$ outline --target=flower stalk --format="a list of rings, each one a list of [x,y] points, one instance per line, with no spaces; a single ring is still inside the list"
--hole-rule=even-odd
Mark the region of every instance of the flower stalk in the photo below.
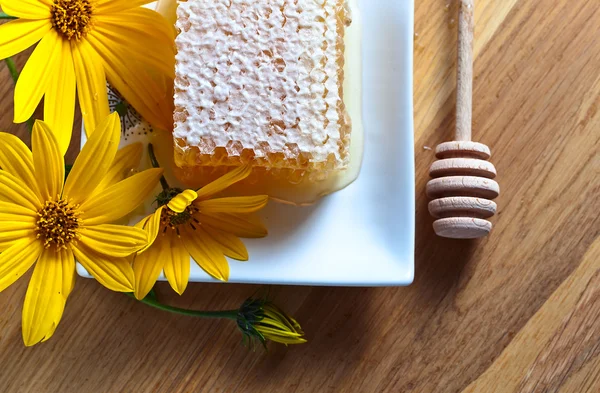
[[[298,323],[274,304],[266,299],[259,299],[249,298],[237,310],[213,311],[191,310],[170,306],[160,302],[156,297],[152,290],[146,297],[138,301],[156,309],[180,315],[210,319],[226,319],[235,321],[238,328],[242,332],[244,342],[248,341],[251,345],[256,340],[266,347],[266,341],[272,341],[286,345],[291,344],[301,344],[306,342],[303,331]],[[129,297],[136,299],[133,293],[129,293]]]
[[[150,142],[148,145],[148,152],[151,163],[153,168],[161,168],[161,167],[156,157],[153,146]],[[166,179],[163,174],[160,180],[161,185],[164,191],[166,191],[170,189],[171,188],[168,183]]]
[[[5,59],[5,62],[8,68],[12,78],[15,83],[18,81],[19,73],[13,60],[10,57]]]
[[[140,302],[154,308],[180,315],[212,319],[225,319],[236,320],[238,315],[238,310],[214,311],[202,311],[190,310],[171,306],[161,303],[154,297],[149,295],[144,298]],[[134,294],[126,294],[131,298],[135,299]]]

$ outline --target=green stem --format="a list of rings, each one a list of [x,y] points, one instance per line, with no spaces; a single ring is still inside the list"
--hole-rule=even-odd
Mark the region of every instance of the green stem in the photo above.
[[[19,76],[19,72],[16,67],[16,65],[13,60],[10,57],[5,59],[5,62],[8,68],[15,85],[18,80]]]
[[[4,59],[13,80],[16,85],[17,82],[20,74],[13,60],[9,56],[9,58]],[[28,119],[26,123],[29,131],[31,133],[33,128],[34,122],[33,116]],[[2,19],[1,16],[0,19]]]
[[[16,19],[18,18],[9,15],[3,12],[0,12],[0,19]]]
[[[166,311],[177,314],[182,315],[205,318],[222,319],[222,318],[234,320],[237,320],[238,310],[218,311],[201,311],[189,310],[166,305],[161,303],[158,300],[147,297],[139,301],[147,305],[160,310]],[[135,299],[135,295],[128,293],[127,295]]]
[[[148,145],[148,151],[152,166],[155,168],[161,168],[155,155],[153,146],[150,142]],[[171,188],[170,187],[166,179],[163,174],[160,179],[161,187],[162,185],[163,190],[167,190]]]

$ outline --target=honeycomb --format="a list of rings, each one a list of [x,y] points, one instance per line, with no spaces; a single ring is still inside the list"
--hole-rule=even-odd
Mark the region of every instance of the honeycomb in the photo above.
[[[344,0],[229,0],[192,0],[179,3],[177,27],[179,32],[176,42],[178,50],[176,67],[174,128],[175,162],[183,170],[201,167],[229,167],[249,163],[256,167],[296,182],[309,173],[315,180],[330,171],[343,169],[348,165],[351,124],[343,102],[344,56],[344,30],[351,20]]]

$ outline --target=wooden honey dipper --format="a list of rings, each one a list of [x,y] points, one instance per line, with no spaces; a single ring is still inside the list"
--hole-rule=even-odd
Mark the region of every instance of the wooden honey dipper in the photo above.
[[[496,213],[497,205],[493,201],[499,194],[499,185],[494,179],[497,173],[493,164],[487,161],[491,155],[490,150],[486,145],[471,141],[472,112],[473,67],[474,15],[474,0],[460,0],[458,39],[457,88],[456,128],[455,141],[442,143],[436,149],[436,156],[439,160],[433,163],[430,169],[430,175],[433,179],[428,182],[426,190],[428,198],[434,199],[429,203],[429,212],[436,220],[433,225],[435,232],[442,237],[461,239],[472,239],[486,236],[492,230],[492,225],[487,219]]]

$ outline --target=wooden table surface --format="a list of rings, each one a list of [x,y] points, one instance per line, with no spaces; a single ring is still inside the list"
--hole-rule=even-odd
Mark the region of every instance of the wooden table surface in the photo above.
[[[100,287],[95,282],[79,279],[58,331],[48,343],[27,349],[22,345],[20,315],[28,279],[23,279],[0,295],[0,391],[5,392],[430,392],[574,392],[600,392],[600,76],[600,8],[597,0],[477,0],[476,56],[474,98],[474,138],[492,147],[502,189],[493,235],[477,243],[445,240],[433,236],[424,193],[428,167],[435,158],[430,148],[451,137],[454,119],[456,6],[448,0],[416,0],[415,93],[417,209],[416,280],[411,287],[367,289],[348,288],[273,287],[270,294],[302,323],[310,343],[297,347],[270,346],[269,351],[252,352],[241,346],[239,333],[228,321],[205,321],[162,313]],[[237,285],[192,285],[181,299],[173,296],[165,285],[159,285],[159,296],[179,306],[194,308],[234,308],[257,288]],[[24,126],[11,125],[13,86],[5,66],[0,66],[0,129],[25,136]],[[21,67],[26,57],[16,58]]]

